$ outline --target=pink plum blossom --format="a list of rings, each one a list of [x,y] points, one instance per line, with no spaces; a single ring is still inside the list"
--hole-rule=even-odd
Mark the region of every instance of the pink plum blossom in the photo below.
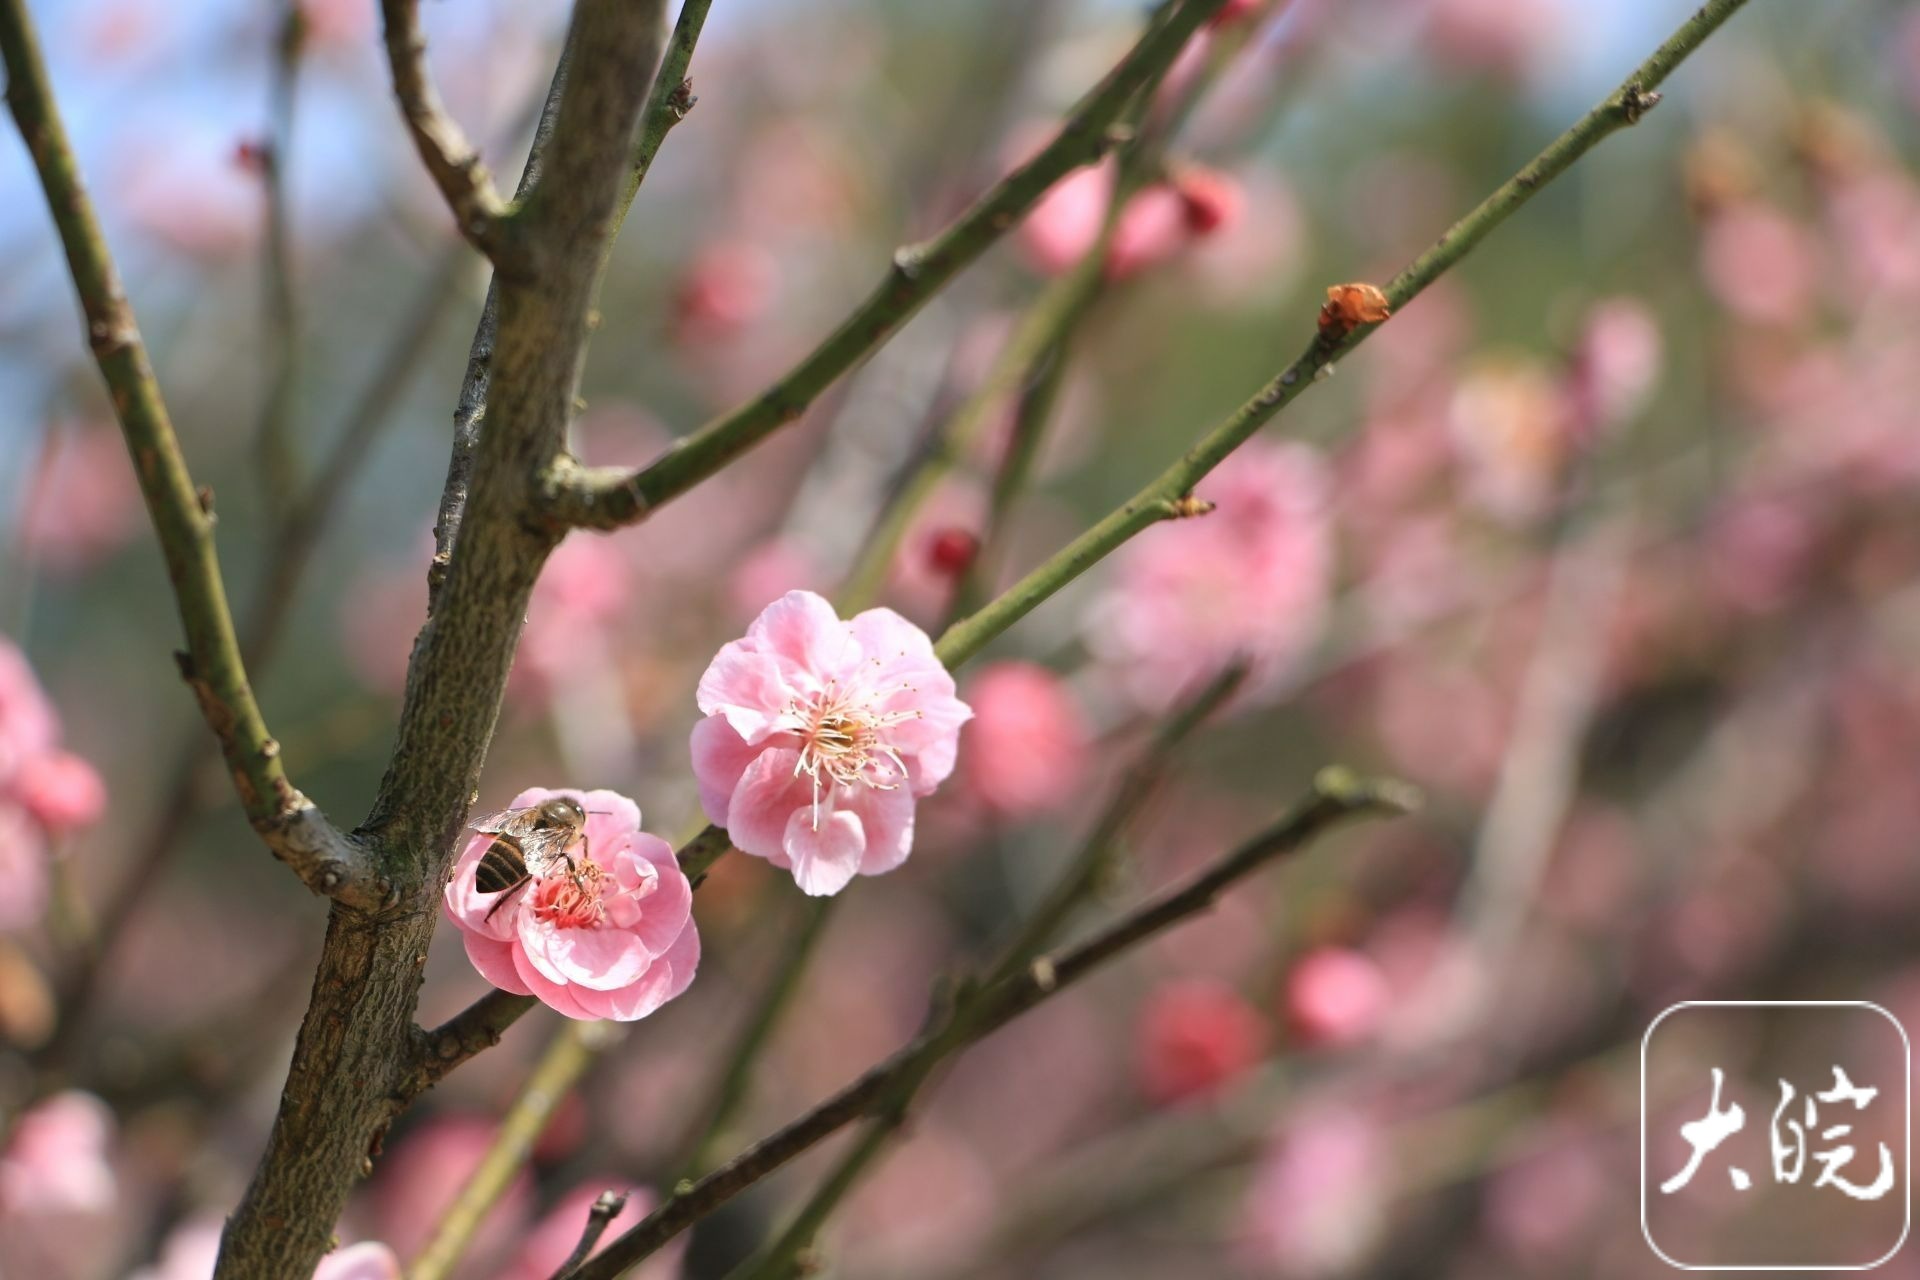
[[[1322,947],[1299,958],[1286,977],[1283,1008],[1289,1025],[1305,1043],[1341,1047],[1364,1039],[1379,1023],[1389,1002],[1389,987],[1377,963],[1362,953],[1339,947]]]
[[[802,891],[816,896],[836,893],[857,874],[878,875],[899,866],[911,852],[916,799],[932,793],[955,767],[960,727],[972,716],[925,633],[892,610],[876,607],[843,622],[825,598],[796,590],[776,600],[750,625],[745,638],[725,644],[699,681],[697,701],[706,718],[695,725],[690,746],[702,804],[710,819],[726,828],[736,848],[790,870]]]
[[[1174,1103],[1212,1095],[1242,1075],[1263,1057],[1268,1041],[1268,1027],[1260,1015],[1235,989],[1212,978],[1190,978],[1162,984],[1152,995],[1142,1015],[1139,1032],[1139,1068],[1143,1091],[1158,1103]]]
[[[6,785],[28,759],[52,749],[60,736],[59,717],[22,652],[4,637],[0,637],[0,786]]]
[[[1658,379],[1662,362],[1662,340],[1657,321],[1645,304],[1633,298],[1615,297],[1598,302],[1589,312],[1574,350],[1569,380],[1575,415],[1583,443],[1590,444],[1596,435],[1636,414],[1644,405]]]
[[[493,1280],[548,1280],[568,1258],[579,1241],[593,1205],[604,1191],[627,1196],[620,1213],[611,1220],[596,1254],[615,1237],[635,1225],[655,1207],[656,1199],[647,1189],[615,1180],[597,1180],[582,1184],[563,1196],[525,1236],[520,1248],[505,1267],[493,1275]],[[670,1280],[679,1273],[679,1257],[684,1247],[671,1247],[653,1257],[632,1273],[639,1280]]]
[[[1007,661],[987,666],[968,685],[968,701],[975,713],[971,752],[962,776],[968,791],[990,809],[1006,817],[1022,818],[1063,808],[1076,797],[1089,762],[1090,729],[1066,682],[1047,668],[1027,662]]]
[[[1757,323],[1786,325],[1803,318],[1813,298],[1819,271],[1819,246],[1806,227],[1761,202],[1751,201],[1727,208],[1715,216],[1704,230],[1701,247],[1702,271],[1706,284],[1723,305],[1742,319]]]
[[[1270,689],[1294,671],[1318,639],[1327,615],[1334,545],[1327,510],[1328,474],[1320,455],[1306,445],[1253,442],[1245,445],[1198,485],[1195,496],[1217,504],[1210,514],[1157,527],[1130,543],[1118,556],[1117,581],[1089,614],[1090,644],[1136,703],[1162,710],[1237,660],[1251,666],[1249,689]]]
[[[104,1103],[92,1094],[72,1091],[53,1096],[16,1119],[5,1150],[0,1152],[0,1216],[99,1212],[111,1209],[117,1198],[117,1180],[107,1157],[114,1130],[113,1116]]]
[[[26,811],[14,803],[0,800],[0,932],[23,929],[38,923],[48,907],[51,884],[49,854],[42,831]]]
[[[1104,265],[1105,274],[1112,280],[1126,279],[1173,257],[1189,243],[1194,233],[1186,200],[1171,186],[1161,183],[1146,187],[1129,199],[1115,226]]]
[[[53,750],[28,758],[13,783],[20,801],[31,815],[48,831],[57,834],[93,825],[104,814],[107,800],[105,784],[92,764],[78,755],[62,750]]]
[[[445,894],[446,914],[460,931],[469,959],[489,982],[511,993],[535,996],[567,1017],[636,1021],[683,992],[693,979],[700,955],[698,932],[691,919],[691,887],[666,841],[640,830],[640,811],[631,799],[610,791],[530,789],[515,797],[512,808],[535,805],[557,796],[578,802],[589,814],[581,843],[539,869],[526,885],[496,894],[477,890],[475,872],[494,837],[476,833],[458,858]]]
[[[1385,1197],[1389,1188],[1390,1154],[1379,1122],[1348,1105],[1320,1105],[1296,1118],[1270,1149],[1249,1193],[1245,1208],[1250,1255],[1284,1275],[1319,1275],[1345,1272],[1361,1259],[1378,1238],[1385,1224]]]
[[[48,446],[48,455],[34,480],[21,515],[20,536],[24,552],[38,566],[54,574],[75,574],[88,570],[124,545],[139,529],[143,519],[140,493],[121,436],[109,426],[86,425],[58,430]]]
[[[1114,181],[1113,165],[1105,163],[1076,170],[1055,184],[1035,206],[1017,233],[1017,243],[1030,264],[1042,274],[1057,275],[1070,270],[1094,247],[1104,223]]]

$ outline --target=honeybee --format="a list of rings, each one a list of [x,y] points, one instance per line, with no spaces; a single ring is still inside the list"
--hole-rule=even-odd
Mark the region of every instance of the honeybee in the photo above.
[[[577,843],[584,854],[589,854],[585,829],[588,812],[573,798],[558,795],[534,805],[502,811],[473,822],[472,830],[495,837],[475,868],[475,889],[481,893],[497,893],[502,895],[486,914],[488,920],[529,883],[534,875],[544,875],[555,861],[563,861],[570,872],[576,870],[571,851]]]

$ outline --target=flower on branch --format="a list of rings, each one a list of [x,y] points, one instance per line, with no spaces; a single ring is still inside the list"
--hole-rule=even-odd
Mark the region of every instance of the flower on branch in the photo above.
[[[693,730],[691,750],[702,803],[709,817],[726,828],[736,848],[790,870],[802,891],[816,896],[839,892],[856,874],[877,875],[900,865],[911,850],[916,799],[932,793],[955,767],[960,727],[972,716],[925,633],[891,609],[871,609],[843,622],[825,598],[797,590],[768,605],[742,638],[723,647],[698,683],[698,706],[707,716]]]
[[[571,797],[588,813],[583,839],[560,855],[528,862],[531,879],[523,886],[489,894],[478,891],[475,875],[495,836],[477,833],[460,855],[444,894],[446,915],[461,932],[469,959],[486,979],[504,991],[533,996],[570,1018],[632,1021],[644,1017],[688,988],[697,967],[701,947],[691,916],[691,886],[664,839],[640,831],[640,811],[632,800],[613,792],[532,789],[522,792],[512,803],[517,810],[556,797]]]

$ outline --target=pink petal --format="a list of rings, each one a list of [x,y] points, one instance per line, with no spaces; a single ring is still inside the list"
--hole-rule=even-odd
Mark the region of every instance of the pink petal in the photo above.
[[[672,945],[656,960],[656,966],[666,966],[673,975],[667,998],[676,998],[690,986],[696,974],[701,956],[701,943],[696,924],[691,919]]]
[[[838,892],[857,874],[866,845],[866,836],[859,816],[847,811],[828,812],[823,808],[816,828],[811,811],[803,809],[793,811],[787,824],[784,842],[796,884],[805,893],[812,896],[827,896]]]
[[[631,835],[640,830],[642,818],[638,805],[630,798],[612,790],[596,789],[582,793],[568,793],[580,802],[589,815],[587,831],[597,850],[603,838],[610,844],[618,837]]]
[[[515,964],[512,944],[477,935],[470,932],[462,932],[462,941],[469,960],[484,979],[497,988],[519,996],[535,994],[520,977]]]
[[[692,913],[692,891],[690,882],[685,875],[676,870],[660,875],[655,890],[639,903],[641,916],[631,929],[651,956],[658,956],[667,951],[686,927]]]
[[[758,744],[775,731],[781,715],[793,696],[778,658],[749,649],[742,641],[724,645],[702,676],[697,689],[696,701],[703,713],[723,715],[739,735],[749,743]]]
[[[690,749],[702,808],[711,821],[723,827],[728,825],[728,804],[733,792],[758,749],[745,741],[724,716],[714,715],[697,722],[692,731]]]
[[[972,709],[949,693],[926,696],[919,704],[920,717],[897,725],[892,734],[900,750],[910,756],[913,764],[912,783],[914,795],[929,795],[952,774],[957,759],[961,727],[973,717]]]
[[[615,928],[554,928],[538,920],[530,913],[524,913],[519,933],[521,950],[540,973],[556,983],[611,991],[637,980],[651,963],[651,953],[634,934]]]
[[[535,968],[524,949],[515,946],[511,952],[517,974],[532,995],[565,1016],[581,1020],[592,1020],[598,1016],[583,1009],[569,988],[552,981]]]
[[[673,977],[670,966],[657,962],[635,981],[616,989],[602,990],[583,988],[575,989],[573,993],[581,1008],[593,1017],[619,1021],[633,1021],[647,1016],[671,998]]]
[[[915,809],[914,792],[902,786],[891,790],[868,789],[857,795],[847,807],[859,817],[864,835],[864,848],[859,864],[860,874],[874,875],[893,870],[907,859],[913,844]]]
[[[839,670],[858,657],[847,625],[841,621],[830,603],[815,592],[791,590],[768,606],[748,628],[747,640],[759,650],[780,658],[792,667],[824,677]]]
[[[746,769],[729,802],[727,832],[734,845],[745,853],[769,858],[783,849],[789,816],[797,810],[810,810],[812,793],[811,779],[795,774],[799,753],[789,748],[772,748],[762,751]]]
[[[941,664],[934,653],[932,642],[926,632],[892,609],[873,608],[856,615],[850,624],[866,658],[879,660],[884,667],[904,659],[938,668]]]

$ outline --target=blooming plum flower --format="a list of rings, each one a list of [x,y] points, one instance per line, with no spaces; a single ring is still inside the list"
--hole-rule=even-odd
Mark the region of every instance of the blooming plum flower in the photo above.
[[[1188,979],[1164,984],[1152,994],[1142,1017],[1139,1034],[1139,1067],[1143,1090],[1157,1102],[1174,1103],[1213,1094],[1258,1062],[1267,1047],[1267,1026],[1256,1010],[1234,989],[1213,979]]]
[[[569,1018],[637,1021],[684,991],[692,980],[699,960],[699,939],[691,917],[691,887],[666,841],[640,830],[640,812],[632,800],[611,791],[560,791],[532,788],[515,797],[513,808],[532,806],[554,797],[571,798],[588,813],[583,839],[562,857],[528,869],[534,873],[525,885],[494,893],[480,892],[475,874],[494,837],[476,833],[458,858],[445,894],[445,912],[461,933],[470,960],[487,980],[505,991],[535,996]]]
[[[1389,1001],[1388,985],[1378,966],[1368,956],[1345,948],[1325,947],[1310,952],[1295,963],[1285,980],[1284,1009],[1290,1026],[1308,1043],[1333,1046],[1349,1045],[1363,1038],[1379,1024]]]
[[[975,713],[972,751],[962,777],[969,791],[990,809],[1007,817],[1026,817],[1063,807],[1073,799],[1088,765],[1090,730],[1065,681],[1050,670],[1033,663],[1007,661],[987,666],[970,684],[967,698]]]
[[[775,601],[750,625],[744,638],[725,644],[698,683],[697,703],[707,717],[693,728],[691,751],[702,804],[710,819],[726,828],[736,848],[791,871],[801,890],[812,895],[835,894],[857,874],[878,875],[899,866],[911,851],[916,799],[932,793],[955,767],[960,727],[972,716],[925,633],[894,611],[876,607],[843,622],[819,594],[794,590]]]
[[[1153,530],[1126,547],[1119,557],[1117,583],[1095,606],[1088,617],[1089,642],[1137,704],[1163,710],[1237,660],[1250,665],[1249,690],[1273,687],[1296,666],[1317,640],[1326,617],[1332,575],[1333,543],[1327,510],[1328,472],[1319,454],[1304,445],[1249,442],[1197,486],[1197,496],[1217,504],[1212,514]]]

